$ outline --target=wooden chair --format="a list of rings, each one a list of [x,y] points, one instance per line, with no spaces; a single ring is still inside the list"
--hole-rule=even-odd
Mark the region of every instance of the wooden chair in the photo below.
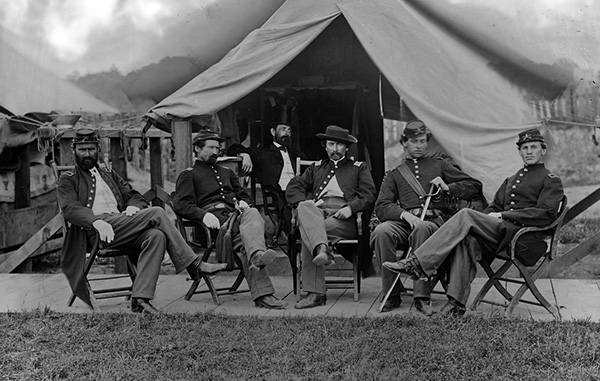
[[[103,248],[100,242],[97,232],[91,248],[86,254],[86,260],[83,272],[93,310],[97,311],[101,310],[96,300],[102,299],[120,297],[125,297],[128,301],[131,297],[132,287],[137,275],[137,269],[136,265],[139,254],[138,250],[126,247],[118,248]],[[122,256],[126,259],[128,274],[98,275],[90,276],[90,270],[98,258],[112,258]],[[116,286],[100,288],[92,288],[91,283],[112,283],[117,279],[123,278],[129,278],[132,282],[126,286]],[[74,303],[76,296],[72,293],[67,304],[70,307]]]
[[[202,261],[207,262],[216,248],[216,239],[218,234],[218,230],[211,230],[202,223],[198,223],[186,219],[175,213],[176,217],[176,224],[181,234],[192,249],[196,252],[202,253],[201,255]],[[249,289],[239,289],[245,277],[242,262],[235,251],[232,255],[234,261],[234,265],[228,267],[223,271],[238,271],[238,275],[232,285],[228,287],[216,287],[210,275],[205,274],[201,274],[201,279],[206,284],[206,289],[199,289],[200,285],[200,280],[194,280],[184,298],[186,300],[190,300],[193,295],[197,294],[210,293],[215,304],[220,305],[220,296],[249,292]],[[168,200],[168,205],[173,209],[172,200]]]
[[[359,263],[359,258],[361,242],[363,238],[362,229],[363,223],[362,218],[363,214],[360,211],[357,215],[357,230],[358,234],[356,239],[343,239],[334,245],[334,255],[337,264],[338,258],[343,258],[339,252],[344,251],[351,251],[352,265],[352,277],[339,276],[329,276],[332,274],[343,272],[347,272],[347,270],[334,267],[326,269],[326,285],[328,289],[353,289],[353,298],[355,302],[359,301],[359,297],[361,284],[361,273]],[[288,237],[288,245],[290,261],[296,264],[296,273],[294,277],[294,291],[298,300],[300,300],[302,279],[301,280],[302,256],[298,255],[301,247],[300,234],[297,226],[296,211],[294,210],[292,216],[292,230]],[[296,170],[298,175],[302,174],[302,169],[315,163],[317,161],[303,160],[297,157]]]
[[[556,318],[560,317],[557,308],[550,304],[541,293],[535,283],[537,279],[544,276],[549,265],[556,253],[558,236],[559,232],[568,209],[566,195],[560,203],[558,218],[551,224],[541,227],[523,227],[514,235],[506,252],[491,258],[485,256],[481,259],[480,264],[489,278],[475,298],[470,307],[474,311],[481,302],[500,306],[505,308],[505,316],[509,317],[519,302],[542,306]],[[547,246],[546,251],[534,266],[527,266],[516,254],[517,245],[524,235],[533,232],[542,233]],[[500,303],[484,298],[493,285],[504,298],[506,302]],[[518,271],[520,278],[505,277],[506,272],[514,266]],[[504,262],[498,270],[494,271],[491,266],[492,259],[498,259]],[[521,285],[513,294],[507,289],[508,282]],[[523,295],[529,290],[536,300],[522,300]]]
[[[289,244],[283,246],[278,243],[279,238],[283,232],[283,225],[280,220],[282,207],[279,203],[278,199],[278,195],[269,190],[265,189],[261,184],[261,189],[264,212],[272,222],[275,228],[275,233],[268,247],[273,249],[278,248],[287,255],[289,260],[293,278],[293,291],[295,294],[297,287],[297,278],[298,270],[296,261],[290,253],[289,245],[291,230],[287,235],[286,240]]]
[[[137,269],[136,265],[139,254],[139,250],[127,247],[115,248],[104,248],[101,243],[97,231],[95,237],[88,242],[89,250],[80,254],[86,256],[83,274],[90,298],[93,310],[97,311],[101,310],[96,300],[102,299],[120,297],[125,297],[128,301],[131,297],[132,287],[137,275]],[[122,256],[126,262],[127,274],[95,275],[91,275],[90,272],[94,264],[98,258],[117,258]],[[132,282],[126,286],[115,286],[100,288],[101,287],[93,288],[91,284],[112,283],[117,279],[129,278]],[[57,180],[62,172],[74,170],[74,166],[58,166],[55,162],[52,164]],[[71,226],[63,217],[63,237]],[[68,300],[67,304],[70,308],[75,300],[76,296],[72,293]],[[59,211],[62,215],[62,211],[59,203]]]

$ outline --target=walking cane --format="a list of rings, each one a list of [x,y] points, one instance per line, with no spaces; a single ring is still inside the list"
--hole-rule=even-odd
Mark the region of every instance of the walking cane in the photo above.
[[[433,192],[436,186],[436,185],[432,184],[430,188],[429,195],[428,193],[426,199],[420,218],[422,222],[425,218],[427,210],[431,201],[431,199],[434,194]],[[385,304],[389,298],[395,286],[400,279],[401,273],[398,273],[392,285],[388,290],[382,301],[382,302],[378,310],[381,313]],[[409,247],[407,251],[407,257],[411,252],[413,247]]]

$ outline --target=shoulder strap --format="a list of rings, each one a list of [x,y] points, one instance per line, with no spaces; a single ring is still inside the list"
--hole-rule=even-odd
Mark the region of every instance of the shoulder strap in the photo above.
[[[418,195],[422,197],[426,197],[426,192],[410,170],[405,163],[400,164],[397,168],[400,173],[411,187]]]

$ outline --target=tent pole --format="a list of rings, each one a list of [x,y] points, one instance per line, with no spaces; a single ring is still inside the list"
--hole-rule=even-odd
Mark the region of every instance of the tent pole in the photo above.
[[[173,142],[175,151],[176,173],[178,175],[184,170],[192,165],[192,126],[191,121],[181,120],[173,120],[171,123],[171,129],[173,137]]]

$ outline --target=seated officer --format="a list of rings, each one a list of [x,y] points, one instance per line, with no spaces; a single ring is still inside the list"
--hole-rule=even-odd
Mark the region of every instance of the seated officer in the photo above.
[[[256,174],[257,180],[265,190],[276,196],[275,201],[282,226],[282,231],[286,233],[290,232],[291,211],[285,199],[285,193],[288,183],[295,175],[296,159],[301,155],[291,144],[292,125],[280,122],[273,124],[270,130],[273,140],[266,145],[257,149],[253,149],[247,148],[239,144],[232,145],[228,150],[228,155],[240,155],[246,162],[249,158],[244,155],[249,155],[253,170]]]
[[[276,252],[266,248],[264,236],[264,220],[256,208],[252,207],[254,203],[247,191],[240,184],[237,175],[231,170],[216,163],[224,139],[216,133],[209,131],[200,131],[193,140],[193,148],[196,158],[194,166],[183,171],[178,177],[173,201],[175,212],[179,215],[192,221],[201,222],[211,229],[219,229],[236,209],[242,213],[234,223],[232,230],[233,248],[240,253],[244,272],[252,297],[257,307],[276,309],[283,309],[288,305],[274,296],[275,291],[265,266],[275,261]]]
[[[370,171],[364,163],[345,158],[350,145],[358,141],[345,129],[333,125],[327,127],[325,134],[320,133],[316,136],[322,140],[329,159],[310,166],[303,174],[291,180],[286,191],[287,202],[297,207],[297,215],[302,244],[302,288],[308,295],[294,306],[298,309],[309,308],[326,304],[326,288],[324,267],[330,265],[334,259],[329,246],[342,239],[352,239],[357,236],[356,213],[370,210],[375,200],[376,191]]]
[[[559,204],[564,195],[562,183],[559,177],[544,167],[543,158],[546,153],[546,144],[539,130],[531,129],[520,133],[516,144],[524,165],[516,174],[505,179],[496,193],[493,202],[481,212],[466,208],[462,209],[446,222],[417,249],[406,258],[397,262],[384,262],[383,265],[390,270],[411,275],[414,279],[425,278],[434,274],[448,257],[451,261],[447,294],[448,301],[440,312],[460,316],[464,314],[470,291],[470,284],[477,274],[476,263],[481,257],[480,252],[475,250],[470,240],[475,238],[485,253],[500,253],[507,247],[515,233],[524,226],[544,226],[553,222],[557,217]],[[525,263],[534,264],[544,252],[546,245],[541,241],[531,242],[533,257],[522,258]],[[534,248],[545,248],[538,252]]]
[[[412,120],[406,124],[400,141],[404,148],[406,160],[393,170],[387,173],[381,187],[374,211],[381,222],[371,234],[370,243],[380,263],[396,260],[396,249],[416,249],[445,222],[442,217],[447,209],[443,195],[467,200],[481,196],[482,183],[464,173],[442,158],[437,159],[425,155],[431,134],[422,121]],[[414,284],[414,305],[416,310],[428,316],[433,314],[430,299],[431,290],[428,282],[417,280]],[[383,307],[382,312],[386,312],[400,306],[402,285],[398,282]],[[382,272],[382,292],[386,293],[395,281],[396,274],[383,267]],[[422,221],[421,216],[426,199],[425,195],[430,189],[434,184],[440,197],[433,197]]]
[[[123,246],[138,248],[140,252],[137,267],[138,272],[132,289],[131,311],[139,313],[158,313],[150,301],[154,296],[162,260],[166,249],[169,254],[177,273],[187,269],[193,279],[200,279],[199,273],[213,273],[224,269],[227,265],[203,263],[187,244],[163,209],[158,207],[148,207],[146,200],[115,172],[98,166],[99,138],[96,130],[91,128],[79,128],[71,146],[76,162],[75,171],[63,173],[58,182],[58,200],[65,219],[71,225],[66,234],[61,258],[62,268],[69,281],[74,294],[91,306],[90,300],[83,273],[86,243],[96,229],[104,248],[115,248]]]

